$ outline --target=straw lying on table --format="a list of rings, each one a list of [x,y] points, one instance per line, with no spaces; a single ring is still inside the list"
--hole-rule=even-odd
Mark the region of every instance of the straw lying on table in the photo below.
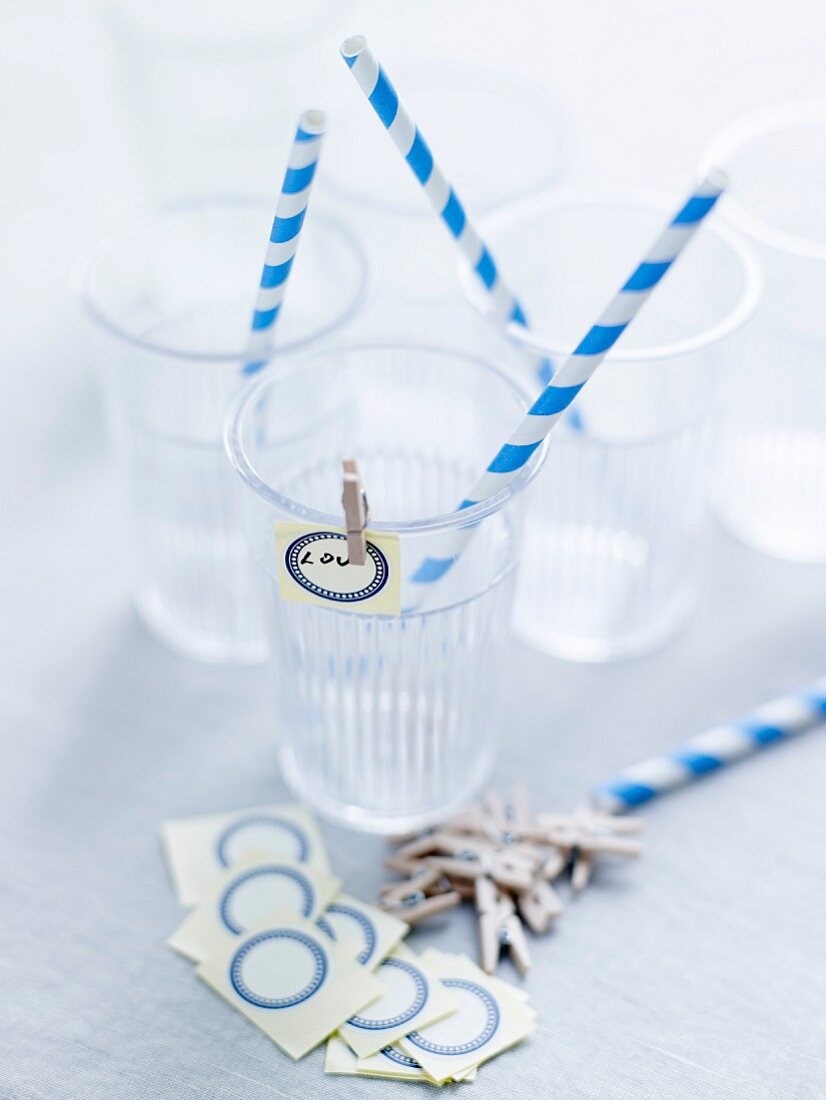
[[[402,103],[392,83],[368,46],[364,37],[359,35],[347,39],[341,46],[341,54],[372,107],[421,186],[429,202],[450,233],[460,252],[473,270],[494,303],[494,311],[501,322],[528,326],[525,309],[505,283],[494,257],[469,219],[465,207],[440,168],[422,134]],[[543,384],[547,382],[550,372],[549,360],[542,360],[538,366]]]
[[[254,374],[264,366],[272,346],[274,331],[299,241],[326,124],[325,114],[317,110],[307,110],[300,117],[274,217],[253,315],[244,374]]]
[[[712,209],[726,186],[724,173],[714,170],[700,182],[652,245],[640,263],[539,396],[509,440],[502,446],[459,508],[464,509],[489,499],[506,487],[550,433],[633,319]],[[460,554],[473,529],[464,527],[457,534],[457,544],[453,553],[445,558],[427,558],[417,568],[411,579],[416,583],[424,585],[434,583],[446,573]]]
[[[597,787],[592,794],[592,801],[602,810],[619,813],[642,804],[774,744],[810,729],[826,721],[826,676],[801,692],[781,697],[760,707],[740,721],[713,728],[695,737],[671,752],[641,762]]]

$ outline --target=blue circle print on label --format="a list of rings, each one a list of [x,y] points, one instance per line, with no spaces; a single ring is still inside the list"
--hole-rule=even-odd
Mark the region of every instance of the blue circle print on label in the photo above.
[[[277,864],[270,864],[253,868],[240,874],[226,887],[219,900],[219,915],[222,922],[229,931],[236,935],[242,934],[246,930],[232,913],[232,905],[240,888],[251,881],[268,877],[286,879],[298,885],[301,895],[301,915],[306,918],[310,917],[314,904],[314,890],[307,877],[295,869]],[[262,915],[265,920],[276,907],[272,906],[268,913]]]
[[[405,1024],[416,1016],[425,1005],[428,994],[428,985],[424,976],[417,968],[402,960],[389,958],[381,964],[381,969],[389,968],[404,972],[413,980],[414,990],[412,1001],[405,1009],[393,1016],[382,1019],[374,1019],[356,1015],[347,1022],[356,1027],[367,1030],[380,1030],[393,1028]]]
[[[497,1030],[500,1020],[500,1014],[498,1004],[488,991],[475,983],[462,979],[442,979],[442,984],[450,988],[462,989],[476,996],[482,1003],[485,1009],[485,1024],[478,1035],[464,1043],[453,1045],[440,1044],[429,1041],[420,1033],[416,1031],[410,1033],[406,1038],[413,1044],[423,1050],[437,1055],[460,1055],[474,1052],[483,1046]]]
[[[315,596],[334,603],[349,604],[360,602],[376,596],[386,585],[389,577],[389,565],[384,553],[371,541],[367,540],[365,564],[361,566],[350,565],[348,561],[345,534],[328,531],[317,531],[303,535],[288,546],[284,556],[284,564],[289,575],[301,588]]]
[[[243,999],[256,1007],[268,1009],[282,1009],[292,1007],[306,1001],[315,994],[325,979],[328,968],[327,957],[322,947],[308,935],[292,929],[271,929],[254,935],[235,952],[230,963],[230,981],[237,994]],[[251,989],[243,974],[244,965],[255,951],[268,942],[279,941],[294,941],[304,947],[310,955],[312,974],[302,988],[289,995],[276,997],[266,996]]]
[[[232,841],[245,829],[270,829],[290,837],[294,843],[295,855],[289,853],[290,858],[294,858],[299,862],[307,862],[310,854],[310,843],[306,832],[292,821],[271,814],[256,814],[237,819],[219,836],[216,845],[216,853],[219,863],[224,867],[230,866],[229,848]],[[286,858],[288,853],[280,853]]]
[[[341,915],[354,921],[364,937],[365,945],[358,955],[357,960],[360,964],[365,965],[373,955],[377,941],[377,935],[375,927],[371,920],[362,912],[344,903],[332,903],[325,912]],[[333,928],[325,918],[321,916],[318,923],[333,941],[337,939]]]

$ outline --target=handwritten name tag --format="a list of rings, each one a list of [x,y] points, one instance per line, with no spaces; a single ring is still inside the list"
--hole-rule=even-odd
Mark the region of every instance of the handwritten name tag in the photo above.
[[[275,532],[278,567],[279,592],[282,599],[314,604],[362,613],[396,615],[400,614],[400,549],[397,535],[366,531],[366,562],[360,566],[349,563],[346,535],[344,528],[314,527],[288,521],[276,521]]]

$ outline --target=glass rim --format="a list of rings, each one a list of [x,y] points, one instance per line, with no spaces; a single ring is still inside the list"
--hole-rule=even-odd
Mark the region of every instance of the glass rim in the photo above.
[[[169,23],[158,22],[144,11],[137,14],[101,5],[102,12],[117,32],[147,41],[161,53],[172,54],[182,50],[190,49],[210,54],[207,60],[219,59],[226,60],[228,47],[230,59],[245,57],[274,56],[273,47],[277,47],[276,57],[288,53],[291,48],[302,48],[313,40],[313,31],[319,15],[317,11],[309,11],[287,28],[273,28],[264,24],[248,29],[227,41],[225,26],[208,33],[204,26],[174,19]],[[335,6],[331,0],[324,4],[325,11]],[[352,0],[338,0],[338,4],[352,5]]]
[[[786,131],[805,128],[826,130],[826,100],[801,100],[777,103],[748,112],[733,119],[715,134],[702,152],[700,160],[701,170],[712,163],[727,166],[733,154],[756,140]],[[742,232],[771,249],[826,263],[826,243],[775,228],[764,218],[752,213],[736,196],[736,192],[733,187],[726,198],[726,218]]]
[[[556,99],[543,85],[505,69],[492,69],[473,61],[448,62],[444,59],[430,58],[410,71],[412,77],[423,82],[428,77],[451,80],[463,87],[484,73],[488,81],[492,75],[502,89],[524,97],[547,121],[558,137],[560,155],[557,162],[539,183],[521,189],[516,193],[521,200],[546,190],[559,178],[568,162],[572,142],[570,120]],[[344,182],[337,176],[334,164],[320,183],[324,194],[362,210],[372,210],[391,215],[418,218],[436,218],[426,198],[417,203],[415,197],[408,202],[393,202],[378,196],[368,195],[357,187]],[[475,216],[483,216],[500,207],[499,201],[475,211]],[[397,151],[400,167],[400,181],[409,170],[402,165],[403,156]],[[438,156],[450,155],[450,150],[437,150]]]
[[[341,528],[343,515],[326,513],[302,504],[276,490],[259,474],[249,456],[243,442],[243,423],[248,412],[258,401],[265,390],[308,368],[314,359],[330,360],[338,355],[376,352],[421,352],[471,364],[504,385],[524,408],[526,414],[531,404],[530,393],[512,375],[484,359],[456,348],[425,343],[376,341],[337,345],[315,350],[292,360],[287,367],[275,367],[263,371],[234,397],[228,408],[224,423],[224,446],[230,462],[248,489],[265,502],[296,520]],[[540,470],[547,451],[547,437],[508,484],[491,497],[468,508],[421,519],[374,522],[369,520],[369,529],[377,532],[418,535],[470,526],[497,512],[526,489]]]
[[[639,363],[675,359],[709,347],[728,337],[745,323],[758,307],[763,288],[763,272],[757,255],[748,242],[719,223],[704,227],[703,233],[715,236],[728,249],[740,268],[742,285],[737,301],[720,319],[691,336],[666,343],[631,349],[616,347],[609,352],[611,363]],[[481,222],[480,229],[485,240],[491,231],[521,221],[532,214],[567,208],[621,207],[672,214],[675,204],[661,191],[644,187],[620,188],[593,185],[556,187],[530,198],[507,204]],[[538,356],[567,357],[573,350],[573,346],[510,321],[503,327],[495,315],[493,300],[479,288],[476,277],[461,258],[455,268],[466,300],[479,313],[498,327],[517,345]]]
[[[109,311],[101,306],[95,288],[95,281],[102,263],[140,231],[193,211],[216,205],[234,209],[261,207],[274,208],[271,202],[261,197],[230,193],[224,194],[193,196],[162,204],[157,208],[142,208],[80,258],[76,293],[87,316],[110,335],[133,347],[143,351],[182,361],[231,365],[235,369],[249,357],[245,347],[233,352],[215,352],[191,351],[135,335],[115,320]],[[279,344],[271,351],[270,356],[299,351],[342,326],[356,313],[364,301],[368,282],[368,264],[365,252],[356,234],[342,220],[322,209],[316,207],[311,214],[313,220],[338,237],[351,251],[357,273],[356,288],[349,301],[323,325],[300,339]],[[253,309],[256,286],[250,286],[250,318]],[[262,258],[266,241],[262,240]]]

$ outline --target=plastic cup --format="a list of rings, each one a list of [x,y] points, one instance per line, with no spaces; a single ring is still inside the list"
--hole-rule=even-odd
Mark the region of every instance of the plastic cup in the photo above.
[[[565,422],[551,435],[547,465],[533,497],[513,624],[519,638],[545,652],[575,660],[602,661],[648,651],[670,636],[688,617],[698,594],[707,524],[707,489],[712,460],[711,415],[719,376],[736,357],[742,326],[756,308],[760,290],[760,270],[751,252],[720,227],[704,227],[576,401],[586,429],[580,433]],[[672,209],[667,202],[635,194],[568,189],[547,194],[494,215],[483,227],[502,265],[518,285],[534,328],[530,331],[509,325],[509,337],[528,352],[526,365],[538,355],[559,363],[573,348],[634,267]],[[464,272],[459,272],[469,296],[481,312],[490,307]]]
[[[826,173],[826,102],[776,105],[738,119],[719,133],[708,146],[702,160],[722,164],[731,174],[731,193],[720,213],[743,233],[758,253],[765,271],[766,290],[754,323],[752,337],[731,378],[714,489],[715,506],[726,525],[748,545],[779,557],[802,562],[826,561],[826,247],[826,208],[822,189]]]
[[[480,788],[491,770],[498,728],[496,705],[502,679],[502,659],[508,643],[508,617],[520,548],[523,499],[542,459],[541,449],[504,491],[484,504],[457,514],[452,510],[527,407],[527,395],[513,380],[487,363],[437,347],[373,345],[318,352],[303,358],[285,373],[258,379],[236,402],[227,419],[227,449],[244,487],[248,539],[272,594],[270,617],[275,685],[275,719],[283,775],[294,791],[324,814],[374,832],[396,833],[421,826],[462,805]],[[423,558],[448,554],[459,526],[478,523],[467,550],[442,582],[431,587],[428,604],[395,617],[292,602],[279,598],[274,523],[281,519],[341,527],[342,460],[345,456],[357,459],[371,507],[370,529],[399,535],[402,565],[402,608],[411,606],[408,579]]]
[[[228,187],[252,196],[275,193],[283,174],[283,158],[290,145],[296,118],[309,104],[329,102],[321,57],[331,57],[330,70],[335,72],[336,45],[353,15],[350,0],[303,0],[299,4],[273,3],[269,0],[121,0],[103,0],[96,6],[113,42],[120,97],[141,172],[152,196],[160,202],[201,194],[209,197]]]
[[[473,221],[509,200],[535,194],[559,179],[567,146],[566,125],[557,105],[544,89],[495,69],[464,64],[434,62],[389,68],[389,77]],[[449,301],[452,311],[463,309],[453,276],[457,248],[446,228],[434,213],[418,181],[350,77],[348,108],[328,134],[323,178],[319,177],[319,190],[330,197],[363,242],[370,261],[372,289],[383,303],[412,302],[433,307]],[[441,323],[451,325],[449,312]]]
[[[242,528],[240,495],[222,450],[222,424],[228,402],[244,384],[245,347],[273,211],[270,203],[225,198],[180,204],[152,216],[105,245],[86,270],[83,301],[93,322],[130,523],[129,538],[134,568],[134,600],[141,618],[157,636],[177,651],[208,661],[251,662],[265,660],[267,648],[259,578],[249,559]],[[360,303],[365,277],[364,261],[356,244],[342,227],[315,211],[307,218],[276,337],[278,359],[343,326]]]

